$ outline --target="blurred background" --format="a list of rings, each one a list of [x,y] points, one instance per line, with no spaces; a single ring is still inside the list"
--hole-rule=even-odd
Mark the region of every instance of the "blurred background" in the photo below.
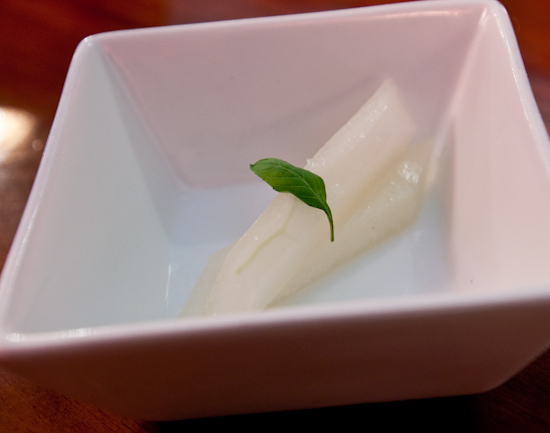
[[[113,30],[297,13],[392,3],[398,1],[352,0],[5,0],[0,0],[0,269],[4,262],[30,191],[55,113],[72,55],[79,42],[88,35]],[[480,396],[378,405],[365,405],[327,413],[333,416],[369,417],[379,419],[397,414],[404,426],[411,423],[426,427],[430,422],[422,418],[436,411],[454,420],[443,431],[550,431],[550,356],[548,353],[503,387]],[[52,393],[0,370],[0,432],[97,431],[177,431],[181,428],[197,424],[170,423],[158,424],[125,419]],[[547,127],[550,123],[550,0],[501,0],[508,11],[515,30],[534,93]],[[248,422],[273,422],[275,418],[247,417]],[[321,420],[314,412],[303,412],[306,421],[309,415]],[[232,423],[240,423],[234,417]]]

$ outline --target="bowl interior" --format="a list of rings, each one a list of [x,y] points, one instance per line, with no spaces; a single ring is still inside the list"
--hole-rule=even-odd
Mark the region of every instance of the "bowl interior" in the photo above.
[[[550,206],[547,137],[533,101],[507,17],[495,2],[447,1],[271,18],[171,27],[96,35],[83,41],[74,58],[40,172],[4,274],[2,325],[6,332],[33,333],[176,317],[211,253],[239,237],[272,199],[273,193],[254,178],[247,165],[265,156],[279,157],[301,165],[365,101],[385,76],[395,79],[420,127],[419,138],[435,140],[434,175],[427,202],[417,225],[316,287],[290,300],[289,304],[441,293],[521,290],[550,282],[550,268],[543,263],[550,252]]]

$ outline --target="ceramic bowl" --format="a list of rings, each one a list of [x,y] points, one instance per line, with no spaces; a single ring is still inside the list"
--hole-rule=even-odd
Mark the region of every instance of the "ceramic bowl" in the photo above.
[[[501,385],[550,345],[550,145],[530,88],[510,22],[501,4],[491,0],[415,2],[327,12],[106,33],[85,38],[74,55],[40,169],[2,275],[0,291],[0,362],[14,371],[65,394],[133,417],[160,420],[475,393]],[[419,127],[419,137],[434,140],[433,173],[425,206],[416,225],[313,289],[288,301],[285,306],[263,312],[180,320],[176,317],[211,253],[240,236],[274,196],[248,169],[248,164],[269,155],[301,163],[326,141],[388,76],[396,82]]]

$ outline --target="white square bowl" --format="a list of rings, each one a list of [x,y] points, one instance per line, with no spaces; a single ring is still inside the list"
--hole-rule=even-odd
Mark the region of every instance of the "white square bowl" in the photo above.
[[[74,56],[41,167],[2,276],[0,291],[0,362],[15,371],[66,394],[134,417],[158,420],[485,392],[504,382],[550,345],[550,150],[548,137],[531,93],[510,22],[501,4],[491,0],[417,2],[319,13],[107,33],[84,39]],[[269,155],[302,164],[355,110],[386,76],[395,79],[420,126],[420,136],[435,140],[433,183],[424,212],[415,226],[315,289],[293,299],[287,306],[269,311],[216,318],[175,319],[210,253],[238,237],[272,198],[248,170],[248,163]]]

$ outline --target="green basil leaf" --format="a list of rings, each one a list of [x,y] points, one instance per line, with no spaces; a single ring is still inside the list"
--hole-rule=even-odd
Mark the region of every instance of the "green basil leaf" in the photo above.
[[[297,167],[285,161],[274,158],[266,158],[258,161],[254,164],[250,165],[251,170],[271,186],[275,191],[291,193],[304,203],[310,206],[324,211],[329,221],[330,226],[331,242],[334,241],[334,225],[331,211],[326,199],[326,194],[325,183],[321,177],[305,169]]]

